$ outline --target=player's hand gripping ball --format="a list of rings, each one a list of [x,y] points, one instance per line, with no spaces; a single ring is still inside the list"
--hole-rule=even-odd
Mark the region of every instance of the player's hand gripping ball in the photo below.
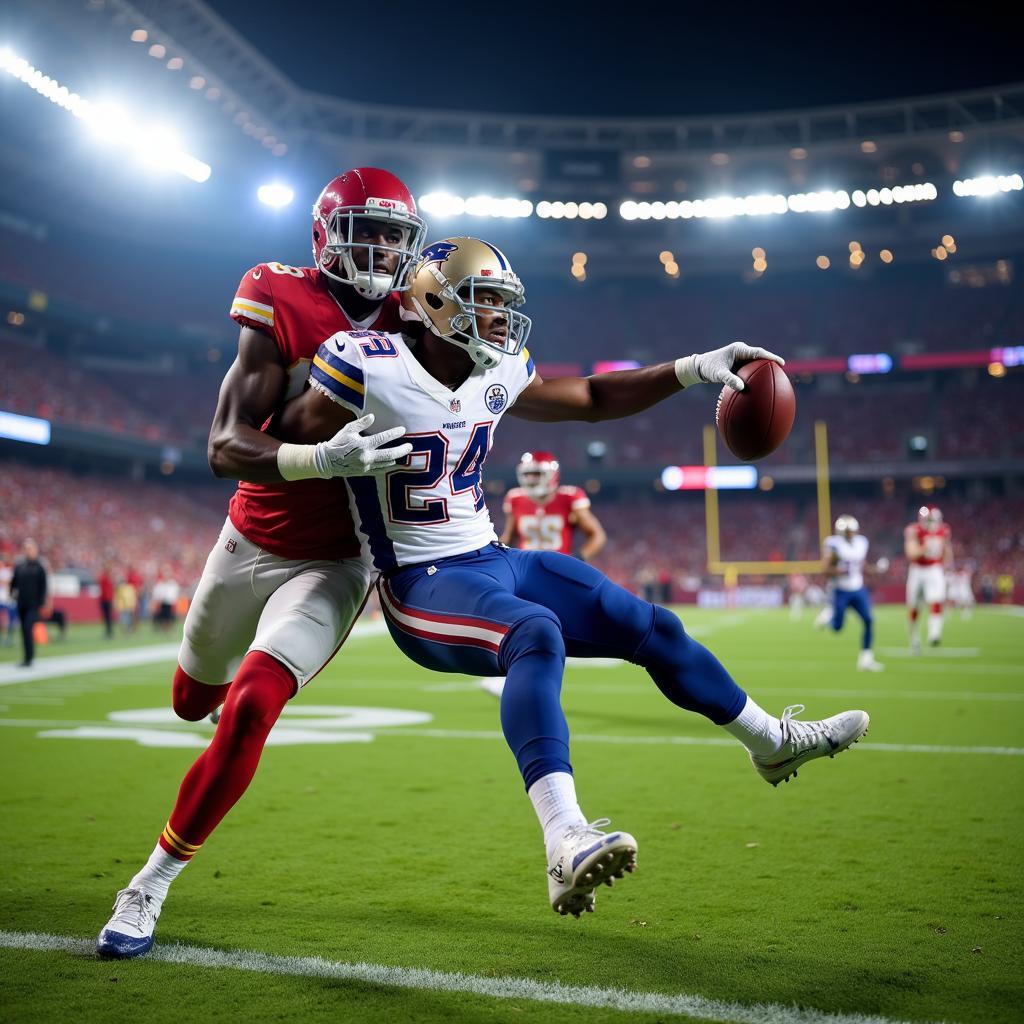
[[[767,359],[757,359],[745,364],[735,371],[745,384],[743,391],[736,391],[727,386],[722,389],[716,408],[716,425],[725,443],[732,453],[744,462],[763,458],[775,450],[786,440],[794,423],[796,408],[795,395],[791,382],[781,366]]]

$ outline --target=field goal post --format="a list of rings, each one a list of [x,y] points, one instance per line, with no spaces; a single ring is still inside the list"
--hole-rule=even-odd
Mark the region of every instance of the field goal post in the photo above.
[[[816,573],[822,570],[822,559],[799,561],[737,561],[723,560],[721,556],[719,506],[717,488],[705,488],[706,541],[707,545],[707,568],[710,575],[722,575],[727,588],[735,587],[740,575],[788,575],[794,573]],[[827,424],[822,419],[814,422],[815,464],[819,541],[821,545],[831,532],[831,520]],[[703,433],[704,462],[706,467],[717,466],[717,430],[712,426],[705,426]]]

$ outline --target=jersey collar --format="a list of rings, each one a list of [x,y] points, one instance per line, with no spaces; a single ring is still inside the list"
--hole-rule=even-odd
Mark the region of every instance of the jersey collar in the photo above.
[[[466,380],[454,391],[443,385],[427,372],[413,354],[403,336],[398,339],[398,347],[410,377],[419,388],[442,405],[445,409],[450,411],[453,398],[457,398],[461,401],[466,401],[480,390],[487,372],[483,367],[475,365]]]

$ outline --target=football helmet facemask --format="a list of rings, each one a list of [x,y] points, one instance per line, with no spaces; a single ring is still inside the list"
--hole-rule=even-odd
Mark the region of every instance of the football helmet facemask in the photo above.
[[[942,513],[939,508],[932,504],[928,504],[920,507],[918,514],[918,520],[920,525],[927,530],[935,530],[942,524],[943,518]]]
[[[517,309],[525,300],[524,287],[505,256],[497,248],[482,240],[469,237],[456,237],[442,240],[425,247],[412,271],[410,287],[402,295],[402,315],[405,320],[418,321],[440,337],[465,350],[476,364],[486,369],[494,368],[502,357],[518,355],[524,347],[531,327],[531,319]],[[498,340],[482,337],[478,329],[477,316],[494,314],[499,307],[508,321],[504,337]],[[496,292],[505,300],[503,308],[479,301],[478,294],[486,290]]]
[[[552,453],[544,451],[525,452],[517,465],[516,473],[519,485],[526,494],[535,500],[540,500],[555,492],[559,486],[560,474],[559,462]]]
[[[312,242],[316,267],[330,278],[353,287],[358,294],[370,300],[383,300],[391,291],[408,289],[413,264],[425,238],[426,225],[418,215],[412,194],[400,179],[389,172],[376,168],[362,167],[348,171],[332,179],[324,188],[313,207]],[[396,246],[355,241],[356,222],[366,219],[397,227],[402,235]],[[397,253],[397,265],[391,274],[373,270],[381,251]],[[360,249],[368,250],[365,271],[357,267],[353,254]]]

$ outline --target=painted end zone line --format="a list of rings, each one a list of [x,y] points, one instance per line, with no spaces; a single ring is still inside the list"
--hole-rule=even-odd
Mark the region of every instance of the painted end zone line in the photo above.
[[[225,951],[179,944],[158,945],[145,958],[194,967],[241,970],[266,974],[364,982],[382,987],[472,994],[495,999],[523,999],[564,1005],[681,1016],[737,1024],[901,1024],[885,1017],[806,1009],[775,1003],[747,1005],[685,994],[668,994],[591,986],[575,986],[510,977],[491,977],[371,964],[331,961],[316,957],[275,956],[254,951]],[[95,940],[45,934],[0,931],[0,948],[67,953],[82,956],[94,956]]]

